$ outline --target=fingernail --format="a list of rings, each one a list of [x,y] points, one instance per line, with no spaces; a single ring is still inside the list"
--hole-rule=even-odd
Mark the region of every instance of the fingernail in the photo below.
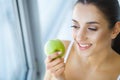
[[[58,54],[61,54],[63,52],[58,52]]]

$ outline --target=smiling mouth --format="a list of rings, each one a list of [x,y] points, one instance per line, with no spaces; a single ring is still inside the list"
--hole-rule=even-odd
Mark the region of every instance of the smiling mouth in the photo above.
[[[92,45],[93,44],[87,43],[82,44],[84,43],[78,43],[79,49],[81,50],[85,50],[89,49]]]

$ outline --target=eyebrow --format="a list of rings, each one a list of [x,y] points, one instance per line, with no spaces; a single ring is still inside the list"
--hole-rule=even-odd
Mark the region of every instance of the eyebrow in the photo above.
[[[99,22],[95,21],[89,21],[91,22],[87,22],[87,24],[101,24]],[[78,23],[78,21],[73,19],[72,20],[72,21]]]
[[[79,22],[73,19],[72,20],[72,21],[77,23]]]
[[[87,24],[99,24],[101,23],[94,21],[90,21],[92,22],[87,22]]]

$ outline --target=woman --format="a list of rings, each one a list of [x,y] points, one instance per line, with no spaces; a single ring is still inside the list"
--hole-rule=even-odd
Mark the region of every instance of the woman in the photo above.
[[[119,35],[120,29],[119,14],[120,10],[119,5],[117,0],[78,0],[76,4],[75,5],[73,12],[73,16],[72,23],[73,23],[72,28],[73,28],[72,32],[74,41],[70,51],[69,52],[67,58],[67,60],[64,64],[64,58],[58,58],[54,60],[52,60],[60,54],[60,52],[57,52],[47,57],[46,62],[46,71],[45,80],[117,80],[118,77],[120,73],[120,54],[119,56],[120,50],[120,43],[117,41],[119,41],[120,33]],[[71,42],[65,41],[64,42],[67,51],[68,44]],[[66,56],[68,54],[65,54],[65,58]]]

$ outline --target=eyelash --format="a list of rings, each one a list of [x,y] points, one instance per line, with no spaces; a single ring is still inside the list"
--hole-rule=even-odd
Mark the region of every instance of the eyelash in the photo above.
[[[71,27],[77,29],[81,27],[75,26],[71,26]]]
[[[88,29],[93,31],[97,31],[97,29],[95,28],[88,28]]]
[[[74,26],[70,26],[75,29],[79,29],[80,27],[73,25]],[[97,31],[97,29],[95,28],[88,28],[88,29],[93,31]]]

